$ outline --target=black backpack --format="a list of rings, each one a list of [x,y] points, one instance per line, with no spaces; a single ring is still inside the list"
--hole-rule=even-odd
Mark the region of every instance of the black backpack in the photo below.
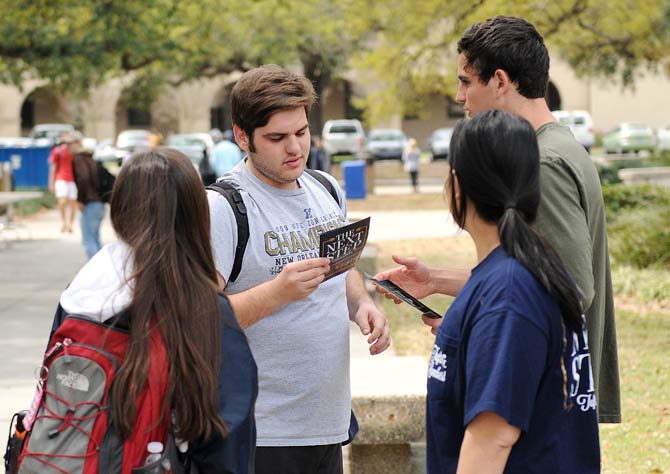
[[[115,180],[115,176],[109,172],[105,166],[100,162],[96,162],[98,175],[99,191],[100,198],[102,202],[107,203],[111,202],[112,192]]]
[[[227,181],[219,181],[205,188],[220,193],[229,203],[235,216],[237,225],[238,241],[235,252],[234,264],[228,282],[235,281],[241,271],[242,261],[249,237],[249,227],[247,215],[247,210],[239,190]],[[338,195],[331,181],[323,174],[317,171],[310,169],[305,169],[305,172],[317,180],[329,193],[338,205],[341,205]]]

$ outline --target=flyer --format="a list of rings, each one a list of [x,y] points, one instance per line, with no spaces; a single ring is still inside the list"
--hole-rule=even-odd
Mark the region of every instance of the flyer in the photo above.
[[[370,221],[370,217],[366,218],[332,230],[325,232],[320,235],[320,257],[327,257],[331,260],[329,272],[326,275],[324,281],[351,269],[355,266],[365,246],[368,236]]]

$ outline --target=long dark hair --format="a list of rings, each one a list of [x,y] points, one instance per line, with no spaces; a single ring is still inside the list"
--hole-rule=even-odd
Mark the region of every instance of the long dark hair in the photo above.
[[[147,381],[150,336],[148,329],[152,321],[157,325],[164,342],[170,364],[166,402],[174,411],[177,420],[176,437],[192,441],[211,438],[214,434],[226,435],[226,428],[218,413],[218,376],[221,354],[221,323],[217,289],[217,277],[211,250],[209,214],[205,191],[197,172],[188,158],[180,152],[169,148],[156,148],[134,155],[124,164],[115,183],[111,205],[112,224],[119,238],[130,247],[134,270],[129,278],[133,291],[132,301],[128,308],[130,320],[130,338],[125,359],[113,381],[111,414],[120,434],[125,440],[132,431],[136,415],[135,400]]]
[[[463,228],[466,221],[466,203],[471,200],[477,213],[483,220],[497,224],[500,241],[505,252],[527,268],[558,302],[565,325],[577,333],[583,326],[581,306],[578,293],[571,277],[553,247],[529,226],[535,221],[540,200],[539,153],[535,131],[526,120],[506,112],[492,110],[476,115],[471,121],[463,121],[457,125],[451,139],[449,161],[452,172],[448,176],[447,187],[450,191],[451,214],[458,225]],[[461,197],[457,200],[454,189],[454,174],[458,179]]]

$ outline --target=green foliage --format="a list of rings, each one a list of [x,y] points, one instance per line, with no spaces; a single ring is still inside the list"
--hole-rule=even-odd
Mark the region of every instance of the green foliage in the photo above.
[[[634,185],[613,184],[603,186],[603,196],[607,215],[610,254],[614,263],[620,266],[625,265],[641,268],[670,268],[670,193],[663,187],[646,184]],[[632,282],[642,286],[641,282]]]
[[[52,192],[44,192],[41,198],[24,201],[17,203],[14,207],[16,214],[24,216],[33,214],[43,209],[51,209],[56,207],[57,200]]]
[[[667,6],[657,0],[595,0],[587,2],[579,0],[559,0],[552,2],[533,0],[485,0],[467,3],[450,0],[397,0],[391,10],[385,0],[368,0],[359,2],[359,27],[371,32],[370,47],[357,58],[356,63],[360,70],[373,71],[377,93],[366,103],[369,117],[375,119],[382,118],[391,111],[400,112],[411,110],[418,101],[424,100],[432,94],[453,96],[456,88],[456,55],[455,44],[467,27],[474,23],[496,15],[511,15],[522,16],[535,24],[554,54],[561,55],[579,74],[599,76],[617,76],[624,85],[633,84],[636,74],[646,69],[654,70],[668,66],[670,55]]]
[[[614,262],[618,264],[628,264],[639,268],[654,267],[670,269],[670,207],[646,207],[623,213],[609,226],[610,246],[610,254]]]
[[[619,296],[624,296],[632,298],[636,301],[643,303],[666,303],[670,302],[670,273],[666,269],[654,267],[640,269],[636,267],[627,265],[615,265],[612,270],[612,280],[614,293]]]
[[[643,207],[654,207],[658,209],[666,209],[670,208],[670,194],[665,188],[648,184],[629,185],[619,184],[603,185],[602,189],[606,210],[606,215],[609,222],[613,222],[619,216],[624,212],[633,210]]]
[[[20,86],[29,78],[44,78],[54,89],[80,94],[109,79],[130,73],[137,76],[138,86],[145,88],[140,100],[148,100],[160,90],[161,82],[176,85],[198,78],[245,70],[263,63],[303,66],[304,73],[314,81],[318,94],[352,65],[360,72],[357,80],[369,83],[368,95],[353,105],[366,107],[366,120],[375,122],[395,114],[421,116],[427,103],[439,95],[453,96],[456,85],[456,42],[467,26],[497,14],[512,14],[526,17],[536,25],[554,51],[564,57],[579,74],[618,76],[625,85],[633,83],[637,71],[669,67],[668,3],[655,0],[559,0],[552,2],[533,0],[482,0],[465,4],[452,0],[397,0],[390,9],[387,0],[194,0],[187,2],[175,0],[120,1],[106,0],[0,0],[3,15],[0,20],[0,81]]]

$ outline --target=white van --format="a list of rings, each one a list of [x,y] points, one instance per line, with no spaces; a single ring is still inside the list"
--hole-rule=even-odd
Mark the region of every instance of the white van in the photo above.
[[[346,154],[357,156],[363,152],[365,143],[365,137],[362,125],[359,120],[328,120],[324,125],[322,133],[322,137],[324,149],[330,156]]]
[[[576,110],[572,111],[553,111],[552,113],[557,120],[563,125],[568,126],[579,143],[589,151],[594,144],[595,139],[593,131],[593,122],[589,112],[582,110]]]

